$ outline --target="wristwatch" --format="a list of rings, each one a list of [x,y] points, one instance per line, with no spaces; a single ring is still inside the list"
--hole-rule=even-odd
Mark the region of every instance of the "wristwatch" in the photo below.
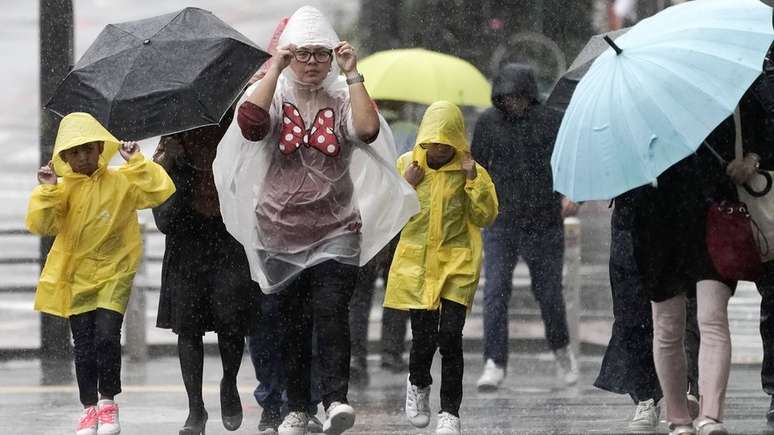
[[[358,73],[356,76],[349,78],[349,76],[346,80],[347,85],[352,85],[358,83],[364,83],[364,77],[363,75]]]

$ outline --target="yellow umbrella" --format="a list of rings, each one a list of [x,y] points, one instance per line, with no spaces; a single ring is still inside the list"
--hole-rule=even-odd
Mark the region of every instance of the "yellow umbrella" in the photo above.
[[[423,49],[395,49],[375,53],[359,62],[358,69],[366,77],[365,84],[372,99],[405,101],[429,105],[437,101],[446,100],[459,105],[490,107],[491,86],[479,70],[467,61],[453,56]]]

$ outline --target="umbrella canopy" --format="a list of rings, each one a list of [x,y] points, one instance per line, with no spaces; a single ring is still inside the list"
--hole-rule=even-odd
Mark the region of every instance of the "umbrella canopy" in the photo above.
[[[71,72],[67,75],[45,107],[62,116],[75,112],[86,112],[92,114],[113,134],[123,140],[136,140],[216,124],[236,99],[251,76],[269,56],[247,38],[207,11],[196,8],[187,8],[177,12],[137,21],[107,25]]]
[[[603,38],[608,37],[614,40],[628,32],[629,28],[622,29],[592,36],[568,69],[554,86],[545,104],[550,107],[562,111],[566,110],[568,105],[577,85],[590,68],[596,58],[601,54],[608,50],[610,46]]]
[[[730,116],[744,93],[761,72],[765,55],[774,38],[772,26],[772,9],[757,0],[704,0],[683,3],[669,8],[639,23],[615,41],[611,47],[596,59],[575,90],[562,122],[551,160],[555,189],[576,201],[611,198],[631,189],[653,182],[666,169],[694,152],[706,137],[721,121]]]
[[[370,96],[378,100],[397,100],[429,105],[437,101],[444,100],[460,105],[487,107],[491,106],[491,86],[481,72],[468,62],[456,57],[423,49],[395,49],[375,53],[359,62],[358,69],[366,78],[365,84]]]

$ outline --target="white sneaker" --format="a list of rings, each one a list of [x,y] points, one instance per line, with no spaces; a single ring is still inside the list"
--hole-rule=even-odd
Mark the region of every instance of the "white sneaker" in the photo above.
[[[121,431],[119,420],[119,409],[117,404],[112,400],[103,399],[98,402],[97,407],[98,428],[97,433],[99,435],[118,435]]]
[[[457,435],[461,434],[461,425],[460,418],[453,415],[447,412],[441,412],[438,416],[437,426],[435,434],[453,435]]]
[[[505,377],[505,368],[496,364],[492,359],[487,359],[485,363],[483,372],[477,383],[477,387],[479,391],[493,391],[498,389]]]
[[[405,413],[410,423],[417,428],[423,428],[429,425],[430,418],[430,397],[431,387],[420,388],[412,384],[407,376],[406,386],[406,392]]]
[[[577,359],[568,346],[564,347],[565,348],[558,349],[554,352],[557,365],[557,377],[569,386],[576,384],[579,378],[579,369]]]
[[[355,422],[355,411],[350,405],[339,402],[332,402],[326,411],[327,417],[323,425],[323,432],[328,435],[338,435],[353,427]]]
[[[653,398],[646,401],[640,401],[638,404],[633,418],[628,425],[628,430],[631,432],[653,432],[657,430],[659,423],[659,409]]]
[[[89,406],[91,407],[84,408],[80,417],[78,423],[76,427],[76,435],[97,435],[97,425],[98,419],[97,415],[97,410],[95,406]]]
[[[305,435],[307,432],[307,428],[309,417],[305,412],[300,412],[294,411],[288,413],[278,428],[277,433],[281,435]]]

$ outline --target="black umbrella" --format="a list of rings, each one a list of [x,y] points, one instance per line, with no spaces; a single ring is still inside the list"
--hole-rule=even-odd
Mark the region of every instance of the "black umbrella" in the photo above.
[[[100,121],[109,131],[122,140],[136,140],[216,124],[236,99],[251,76],[269,56],[246,37],[207,11],[196,8],[187,8],[180,11],[151,18],[106,26],[76,65],[59,86],[45,107],[62,116],[72,112],[88,112]]]
[[[592,65],[594,60],[605,51],[611,47],[609,43],[605,41],[605,37],[615,40],[627,32],[629,28],[622,29],[593,36],[587,43],[573,62],[566,72],[555,85],[546,101],[546,105],[559,110],[564,111],[568,106],[573,93],[577,85]]]

